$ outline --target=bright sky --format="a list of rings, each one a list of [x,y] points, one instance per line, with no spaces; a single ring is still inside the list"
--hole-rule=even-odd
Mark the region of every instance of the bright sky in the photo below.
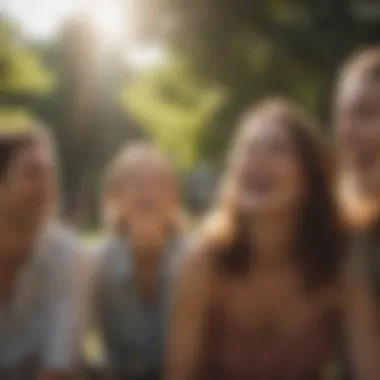
[[[124,0],[0,0],[0,10],[19,24],[23,33],[28,39],[41,40],[49,40],[55,37],[65,19],[78,13],[84,10],[91,13],[95,24],[103,34],[105,43],[111,42],[121,36],[125,36],[125,26],[133,24],[126,22],[127,13],[125,8],[121,5],[128,3]],[[126,56],[130,64],[139,67],[147,66],[158,61],[162,58],[163,53],[161,45],[157,44],[146,46],[126,46]],[[132,20],[134,15],[130,15]]]
[[[3,11],[20,25],[23,31],[28,38],[45,40],[54,37],[58,28],[64,19],[80,8],[81,2],[80,0],[1,0]]]

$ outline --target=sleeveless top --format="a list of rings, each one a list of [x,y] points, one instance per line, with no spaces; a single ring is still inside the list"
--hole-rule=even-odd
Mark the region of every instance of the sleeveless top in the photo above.
[[[199,375],[194,378],[204,380],[317,380],[326,379],[326,369],[334,369],[328,367],[334,355],[335,326],[333,313],[321,312],[302,325],[297,326],[295,330],[288,334],[278,334],[269,328],[252,328],[248,326],[242,326],[223,310],[213,308],[206,331],[206,338]]]
[[[66,369],[71,367],[76,356],[75,348],[77,347],[73,339],[73,332],[78,316],[75,312],[75,291],[72,281],[76,266],[76,255],[78,251],[78,241],[72,233],[54,225],[43,233],[29,259],[20,270],[17,276],[14,291],[10,301],[5,304],[0,301],[0,378],[12,380],[28,380],[36,379],[38,372],[45,369]]]
[[[134,268],[132,248],[127,240],[116,237],[110,237],[103,246],[99,255],[99,266],[96,278],[95,295],[95,315],[96,323],[104,345],[105,365],[113,371],[124,371],[134,376],[160,371],[162,363],[165,318],[169,304],[170,288],[171,279],[176,265],[178,251],[182,245],[182,240],[178,238],[168,241],[159,265],[158,290],[158,299],[155,303],[149,304],[144,303],[139,294],[138,289],[133,277]]]

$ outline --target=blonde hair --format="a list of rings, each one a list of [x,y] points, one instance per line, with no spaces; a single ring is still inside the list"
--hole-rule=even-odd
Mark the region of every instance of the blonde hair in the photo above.
[[[155,162],[162,171],[163,175],[166,175],[168,179],[172,184],[173,189],[175,196],[175,203],[176,213],[171,221],[170,225],[171,229],[177,231],[183,229],[183,223],[184,215],[180,207],[178,183],[173,166],[167,158],[157,149],[153,145],[146,143],[133,143],[122,147],[110,162],[106,170],[103,189],[102,190],[102,205],[103,217],[106,228],[112,233],[120,234],[124,234],[127,228],[128,222],[115,206],[112,201],[116,193],[122,188],[124,179],[130,167],[137,161],[143,159]]]
[[[345,88],[348,82],[353,80],[362,79],[376,80],[380,79],[380,46],[375,46],[357,52],[350,56],[342,66],[338,74],[335,91],[335,98],[338,104],[341,100],[342,96],[346,90]]]
[[[346,90],[347,83],[351,81],[380,81],[380,46],[374,46],[355,53],[343,64],[338,76],[336,86],[336,102],[339,105]],[[345,223],[349,229],[365,229],[372,221],[379,214],[376,206],[372,200],[361,197],[350,187],[350,183],[347,183],[346,178],[342,177],[338,190]]]

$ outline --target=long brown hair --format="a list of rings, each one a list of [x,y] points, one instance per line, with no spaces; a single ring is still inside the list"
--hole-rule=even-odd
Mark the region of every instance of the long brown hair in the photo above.
[[[271,99],[249,110],[244,117],[233,144],[229,162],[233,161],[236,153],[241,147],[241,143],[246,128],[254,128],[258,121],[264,120],[270,123],[279,123],[291,133],[294,137],[296,149],[300,160],[307,188],[306,201],[301,206],[301,216],[298,228],[294,259],[302,270],[305,286],[312,287],[326,284],[335,279],[341,260],[343,235],[340,226],[333,189],[335,175],[334,164],[329,149],[321,135],[319,129],[307,115],[290,102],[280,99]],[[228,184],[230,177],[228,166],[225,181],[227,190],[223,189],[216,213],[217,221],[208,225],[208,237],[214,240],[214,246],[219,250],[218,261],[219,269],[230,275],[237,276],[246,274],[254,263],[254,253],[249,243],[248,227],[245,216],[237,211],[236,207],[228,196]]]

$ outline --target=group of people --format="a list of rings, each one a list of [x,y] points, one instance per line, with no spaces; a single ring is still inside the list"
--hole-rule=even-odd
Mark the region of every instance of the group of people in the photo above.
[[[151,145],[131,145],[116,154],[105,174],[102,203],[107,234],[100,246],[93,249],[84,247],[75,233],[63,225],[58,219],[59,187],[51,139],[45,129],[29,123],[25,128],[0,130],[0,380],[122,379],[135,380],[280,380],[380,380],[380,48],[375,48],[354,56],[346,64],[338,78],[333,105],[335,140],[323,135],[323,130],[296,105],[283,99],[269,99],[246,111],[235,134],[218,196],[209,215],[190,237],[184,225],[178,182],[171,163]],[[83,354],[82,346],[86,333],[100,336],[102,348],[99,360],[93,362]]]

